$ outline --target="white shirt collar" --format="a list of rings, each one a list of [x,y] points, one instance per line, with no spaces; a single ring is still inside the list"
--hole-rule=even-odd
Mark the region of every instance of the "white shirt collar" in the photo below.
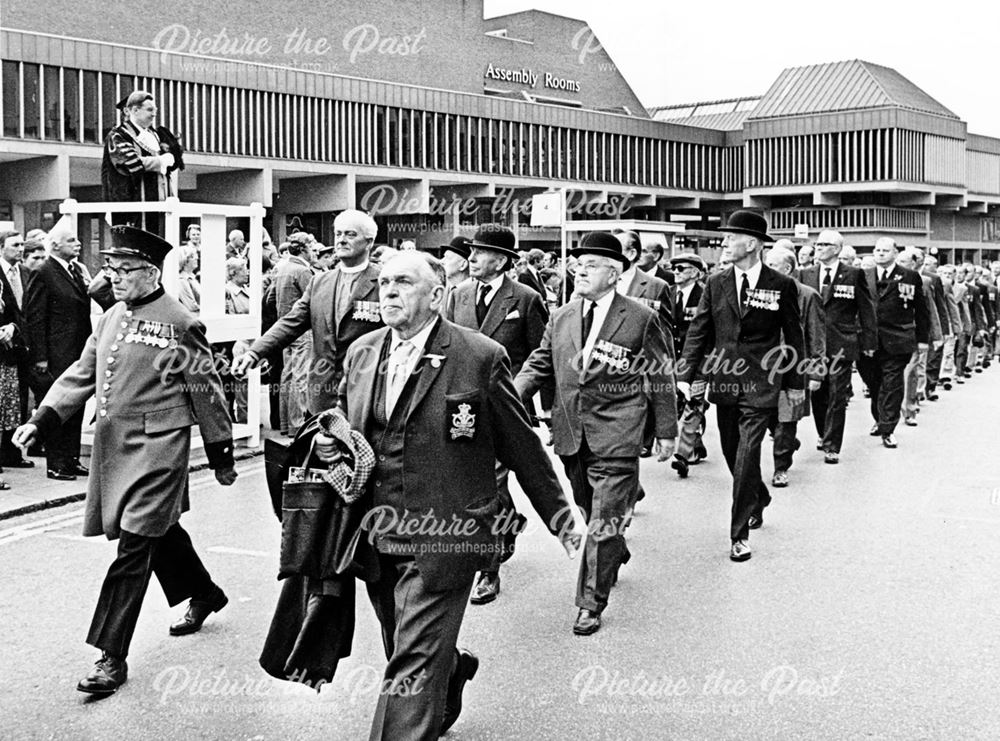
[[[826,270],[830,270],[830,279],[831,283],[835,280],[840,264],[839,258],[830,267],[822,263],[818,263],[820,280],[820,285],[823,285]]]
[[[0,259],[0,267],[5,275],[9,275],[10,271],[15,265],[9,263],[1,257]]]
[[[428,338],[436,324],[438,317],[436,317],[430,321],[415,335],[408,340],[414,347],[416,351],[411,356],[411,368],[423,354]],[[390,354],[404,341],[395,329],[391,329]]]
[[[737,293],[738,295],[741,287],[743,273],[747,275],[750,289],[755,289],[760,276],[763,263],[758,261],[753,267],[745,271],[734,265],[734,276],[736,280]]]
[[[339,268],[342,273],[349,274],[353,274],[362,272],[368,268],[369,263],[366,259],[360,266],[349,267],[341,263],[338,264]]]
[[[479,301],[479,293],[483,285],[489,285],[490,289],[486,296],[486,304],[489,305],[497,294],[498,291],[504,279],[504,275],[502,274],[487,283],[477,279],[476,282],[476,301]]]
[[[680,288],[680,292],[683,298],[684,303],[686,303],[695,286],[697,282],[693,281],[686,286]]]

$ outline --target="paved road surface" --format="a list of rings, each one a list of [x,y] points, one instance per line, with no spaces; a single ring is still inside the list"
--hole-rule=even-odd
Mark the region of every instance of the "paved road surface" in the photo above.
[[[840,466],[823,465],[810,424],[800,426],[803,444],[787,490],[777,491],[762,530],[752,535],[753,560],[741,565],[727,561],[730,483],[714,435],[707,440],[711,458],[683,482],[665,465],[644,461],[642,477],[648,494],[629,533],[634,560],[624,568],[599,634],[576,638],[571,632],[576,566],[535,520],[512,562],[504,567],[501,598],[492,605],[469,608],[460,641],[483,659],[479,674],[467,688],[465,710],[450,739],[994,739],[1000,736],[998,712],[1000,500],[997,442],[1000,436],[1000,371],[995,367],[922,410],[918,429],[900,428],[898,450],[885,450],[868,433],[867,401],[858,396],[849,408],[847,441]],[[354,653],[322,693],[267,678],[255,663],[279,588],[275,579],[279,532],[265,494],[261,461],[242,462],[238,484],[225,490],[204,474],[193,476],[193,509],[183,520],[213,574],[230,596],[230,605],[194,637],[170,638],[166,627],[175,615],[153,582],[131,651],[129,682],[116,696],[94,703],[74,689],[97,653],[83,643],[96,595],[115,547],[102,539],[79,537],[81,506],[73,505],[1,523],[0,554],[5,571],[0,601],[6,660],[0,681],[6,739],[365,739],[383,663],[373,614],[361,596]]]

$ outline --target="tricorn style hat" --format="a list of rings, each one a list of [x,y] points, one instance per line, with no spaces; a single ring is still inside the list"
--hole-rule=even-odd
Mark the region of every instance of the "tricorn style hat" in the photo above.
[[[673,267],[688,265],[702,271],[707,271],[707,267],[703,259],[695,253],[682,253],[670,258],[670,265]]]
[[[752,211],[744,210],[739,210],[730,215],[727,226],[721,227],[718,231],[745,234],[759,239],[765,242],[771,242],[775,240],[767,234],[768,223],[763,216]]]
[[[100,250],[100,254],[110,256],[138,258],[148,261],[157,267],[162,267],[165,256],[173,248],[170,244],[156,235],[137,228],[125,225],[117,225],[112,227],[112,245],[110,249]]]
[[[462,236],[457,236],[447,245],[442,245],[440,249],[442,257],[445,251],[451,251],[457,254],[464,259],[468,260],[471,253],[470,240]]]
[[[621,262],[627,270],[631,262],[624,256],[622,244],[616,236],[610,232],[603,231],[589,232],[583,237],[578,247],[568,250],[569,254],[578,257],[585,254],[596,254]]]
[[[519,257],[515,248],[516,241],[514,232],[510,229],[497,224],[488,224],[480,227],[476,232],[472,240],[468,244],[469,248],[483,249],[498,252],[516,261]]]

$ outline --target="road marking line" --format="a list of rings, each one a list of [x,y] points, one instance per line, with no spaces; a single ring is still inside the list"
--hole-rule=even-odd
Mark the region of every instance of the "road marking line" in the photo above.
[[[0,534],[0,545],[15,542],[30,537],[48,532],[54,530],[62,529],[82,522],[84,515],[81,513],[73,518],[50,524],[45,526],[4,535]]]
[[[232,555],[243,555],[267,558],[271,559],[279,555],[275,552],[268,552],[235,548],[220,546],[208,547],[208,552]]]
[[[46,518],[0,530],[0,539],[15,534],[50,524],[82,517],[83,511],[83,507],[76,507],[70,512],[66,512]]]

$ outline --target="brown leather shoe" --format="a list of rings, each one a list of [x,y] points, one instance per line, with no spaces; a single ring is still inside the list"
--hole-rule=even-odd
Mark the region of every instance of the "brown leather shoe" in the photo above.
[[[471,604],[479,605],[489,603],[497,599],[500,589],[500,583],[499,574],[495,572],[482,571],[473,589],[470,601]]]
[[[178,621],[172,624],[169,628],[170,635],[179,636],[191,634],[199,631],[207,618],[211,613],[219,611],[228,604],[228,599],[222,590],[217,587],[216,592],[212,597],[204,600],[191,599],[185,615]]]
[[[83,679],[78,684],[77,689],[82,692],[98,695],[108,695],[112,694],[127,681],[127,674],[128,670],[126,661],[102,652],[102,657],[96,662],[93,670]]]
[[[573,632],[577,635],[590,635],[597,632],[601,626],[601,614],[581,607],[573,627]]]

